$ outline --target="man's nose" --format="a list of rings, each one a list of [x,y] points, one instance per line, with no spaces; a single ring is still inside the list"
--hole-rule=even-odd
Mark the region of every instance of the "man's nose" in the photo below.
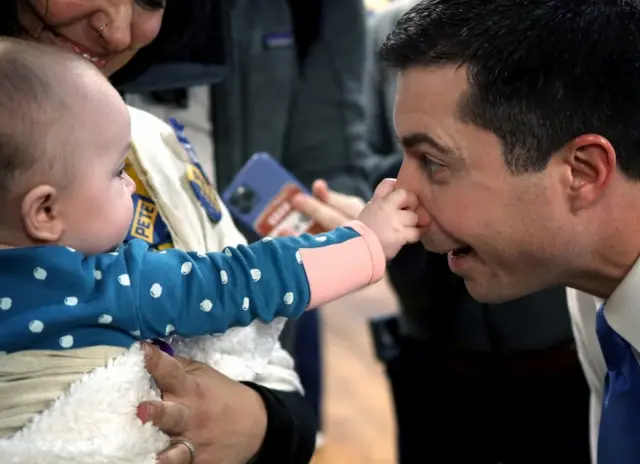
[[[398,174],[396,184],[396,188],[401,188],[413,193],[418,197],[419,203],[416,211],[419,219],[418,223],[419,227],[427,227],[431,222],[431,217],[428,211],[428,207],[425,203],[428,199],[428,190],[426,184],[427,181],[419,168],[415,166],[410,166],[405,157]]]

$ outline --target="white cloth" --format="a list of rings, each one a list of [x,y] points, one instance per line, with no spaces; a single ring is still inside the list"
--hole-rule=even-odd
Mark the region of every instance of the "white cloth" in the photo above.
[[[596,463],[597,442],[604,389],[604,381],[607,369],[595,330],[596,310],[603,304],[603,300],[577,290],[569,288],[567,292],[568,305],[570,313],[580,361],[591,391],[590,412],[590,433],[592,462]],[[640,347],[640,259],[615,290],[606,302],[604,314],[610,326],[633,346],[636,352]]]
[[[155,455],[168,445],[168,437],[151,425],[142,425],[136,417],[136,407],[141,401],[158,398],[144,364],[138,345],[124,355],[86,375],[76,382],[47,409],[16,434],[0,441],[0,463],[43,464],[55,463],[78,464],[121,463],[150,464],[155,462]],[[186,163],[188,158],[168,125],[150,114],[130,107],[133,142],[136,150],[135,163],[138,173],[157,203],[178,247],[198,251],[216,251],[245,242],[225,207],[221,205],[223,219],[216,225],[212,224],[186,184]],[[176,353],[209,364],[233,379],[254,381],[270,388],[287,391],[302,391],[298,376],[293,369],[293,361],[277,342],[284,320],[280,320],[267,326],[257,321],[244,328],[235,328],[221,335],[172,340]]]
[[[595,297],[568,287],[567,292],[567,298],[570,315],[580,361],[591,392],[590,401],[590,439],[592,462],[596,463],[596,453],[598,432],[602,402],[606,367],[595,330],[596,310],[602,302]]]

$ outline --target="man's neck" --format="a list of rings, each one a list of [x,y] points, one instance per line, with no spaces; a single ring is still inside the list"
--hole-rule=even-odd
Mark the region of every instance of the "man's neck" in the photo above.
[[[579,276],[573,279],[569,282],[568,286],[600,298],[606,300],[611,295],[624,279],[635,264],[640,254],[640,247],[636,246],[633,250],[623,256],[622,254],[618,255],[601,256],[592,260],[590,268],[581,272]],[[635,244],[640,245],[640,238]]]
[[[640,202],[631,201],[623,208],[617,208],[618,213],[614,212],[594,222],[593,226],[585,228],[583,234],[589,234],[593,237],[591,253],[583,253],[579,260],[579,267],[568,285],[572,287],[603,299],[607,299],[620,284],[633,267],[640,256],[640,214],[633,212],[640,212]],[[640,200],[640,191],[637,196]]]

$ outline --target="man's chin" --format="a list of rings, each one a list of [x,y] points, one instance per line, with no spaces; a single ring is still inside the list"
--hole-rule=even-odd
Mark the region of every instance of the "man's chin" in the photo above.
[[[473,299],[481,303],[490,304],[498,304],[507,302],[524,296],[524,294],[512,290],[508,290],[506,286],[502,286],[485,282],[480,282],[476,280],[468,279],[470,280],[465,279],[464,281],[468,292]]]

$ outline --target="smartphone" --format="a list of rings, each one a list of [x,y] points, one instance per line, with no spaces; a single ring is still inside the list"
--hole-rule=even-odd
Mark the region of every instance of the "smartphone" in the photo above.
[[[235,177],[229,186],[223,193],[223,201],[235,219],[254,231],[261,237],[277,237],[291,234],[298,235],[306,232],[316,234],[325,231],[310,218],[295,210],[291,204],[292,197],[299,193],[309,193],[306,187],[275,160],[270,154],[262,152],[254,154]]]

